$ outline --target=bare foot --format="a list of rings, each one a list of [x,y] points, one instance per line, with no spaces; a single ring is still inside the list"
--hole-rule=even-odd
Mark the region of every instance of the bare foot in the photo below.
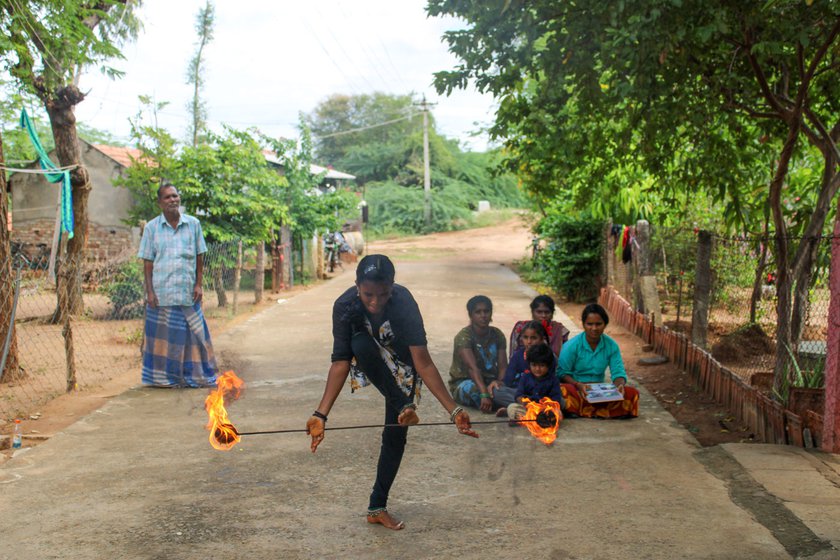
[[[415,409],[411,408],[406,408],[398,417],[397,422],[402,426],[409,426],[418,424],[420,420]]]
[[[507,408],[505,407],[500,407],[496,412],[496,417],[507,417]]]
[[[395,530],[402,530],[405,526],[404,522],[401,521],[390,515],[388,511],[383,509],[375,512],[369,512],[367,515],[367,522],[371,524],[381,524],[389,529]]]

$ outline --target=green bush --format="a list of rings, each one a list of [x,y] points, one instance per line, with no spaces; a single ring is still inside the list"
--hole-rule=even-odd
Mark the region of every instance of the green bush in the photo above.
[[[407,184],[404,178],[396,177],[392,180],[366,183],[365,198],[369,206],[371,233],[375,236],[386,234],[413,234],[462,229],[474,225],[473,211],[477,210],[479,201],[487,200],[493,209],[522,208],[528,204],[519,186],[516,177],[508,173],[495,173],[500,155],[496,153],[459,153],[454,160],[454,165],[443,169],[433,166],[431,174],[431,225],[427,227],[424,217],[424,189],[416,184]]]
[[[370,227],[376,232],[385,232],[416,233],[434,231],[447,231],[464,227],[471,218],[468,195],[459,189],[448,186],[432,191],[432,218],[431,227],[426,228],[424,216],[424,189],[413,187],[404,187],[392,182],[387,183],[369,184],[366,190],[366,199],[369,205]]]
[[[576,301],[591,300],[597,296],[602,265],[603,223],[587,215],[575,217],[564,215],[557,211],[549,210],[547,214],[536,226],[536,230],[546,243],[545,248],[538,253],[535,265],[537,280],[546,284],[568,299]]]
[[[470,202],[474,205],[480,200],[488,200],[493,208],[522,208],[528,205],[526,197],[519,187],[517,177],[510,173],[497,173],[500,157],[498,153],[492,152],[466,152],[460,154],[457,159],[457,167],[451,178],[445,178],[444,181],[456,181],[471,188],[469,195],[474,199]]]
[[[476,222],[474,213],[480,200],[488,200],[493,208],[513,208],[512,203],[520,200],[514,196],[495,195],[472,184],[446,177],[431,189],[431,225],[427,228],[424,217],[424,206],[425,196],[422,188],[402,186],[393,182],[367,184],[365,197],[369,207],[369,225],[374,236],[425,233],[437,231],[450,231],[475,226]]]
[[[145,294],[144,283],[142,272],[137,263],[125,263],[118,270],[114,277],[103,286],[102,290],[108,297],[113,308],[112,317],[119,319],[137,318],[143,315]]]

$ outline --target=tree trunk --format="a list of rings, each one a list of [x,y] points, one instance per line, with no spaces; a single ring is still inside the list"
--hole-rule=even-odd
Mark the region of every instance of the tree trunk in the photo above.
[[[265,243],[261,240],[257,245],[256,250],[257,248],[255,271],[255,291],[254,293],[255,303],[259,304],[262,300],[264,296],[265,274]]]
[[[220,262],[213,273],[213,278],[214,288],[217,295],[218,307],[226,307],[228,303],[223,278],[224,268]]]
[[[795,353],[798,353],[798,348],[805,326],[809,309],[809,293],[814,272],[813,268],[816,262],[819,240],[806,238],[800,241],[800,245],[806,245],[802,266],[793,272],[793,305],[791,317],[791,349],[797,349]]]
[[[22,371],[19,366],[17,340],[11,313],[14,302],[14,276],[12,272],[12,258],[10,244],[10,232],[7,227],[8,206],[7,193],[7,187],[4,171],[0,171],[0,225],[0,318],[0,361],[8,338],[9,342],[5,365],[0,372],[0,383],[21,378]],[[2,135],[0,133],[0,165],[5,165],[3,150]]]
[[[77,382],[73,333],[72,327],[72,323],[70,315],[66,315],[66,321],[61,332],[65,340],[66,385],[65,389],[67,393],[71,392],[77,389]]]
[[[74,165],[78,166],[71,171],[71,179],[74,219],[74,237],[68,241],[66,253],[59,277],[57,308],[53,318],[55,324],[65,324],[67,315],[80,314],[83,310],[81,279],[81,271],[87,245],[88,229],[87,201],[92,187],[88,171],[83,165],[77,132],[74,106],[85,98],[76,86],[70,85],[60,90],[52,97],[45,100],[45,105],[50,121],[55,142],[57,158],[60,166],[64,167]]]
[[[756,322],[757,314],[757,305],[762,295],[762,289],[764,277],[764,273],[767,263],[768,248],[766,238],[761,241],[760,254],[756,268],[753,288],[750,300],[749,321],[752,324]],[[766,227],[765,232],[766,235]]]
[[[697,253],[695,275],[695,286],[693,298],[691,332],[691,342],[701,348],[706,349],[708,330],[708,321],[712,284],[711,260],[712,250],[712,236],[710,232],[701,229],[697,237]]]
[[[832,201],[838,189],[840,182],[840,174],[836,173],[837,159],[830,150],[824,150],[824,169],[821,180],[820,189],[820,194],[816,203],[803,238],[796,252],[793,267],[793,274],[795,283],[795,293],[793,307],[791,330],[791,339],[797,348],[804,329],[808,310],[808,297],[818,253],[823,228],[828,216]]]
[[[788,379],[790,338],[791,286],[792,282],[786,224],[782,211],[781,193],[801,126],[799,115],[795,116],[789,126],[788,134],[779,157],[775,173],[770,185],[769,200],[776,234],[777,292],[777,307],[776,357],[774,372],[774,392],[786,400],[790,379]]]
[[[598,290],[610,284],[610,261],[609,257],[611,252],[610,247],[610,235],[612,227],[612,220],[610,219],[605,222],[602,234],[602,256],[601,277],[599,280]]]
[[[302,234],[298,235],[300,246],[300,281],[301,285],[305,285],[305,279],[305,244],[304,239]]]

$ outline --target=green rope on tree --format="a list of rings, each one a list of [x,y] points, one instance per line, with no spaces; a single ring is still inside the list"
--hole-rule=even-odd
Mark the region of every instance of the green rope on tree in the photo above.
[[[50,183],[62,183],[61,188],[61,229],[68,233],[68,238],[72,238],[74,234],[74,219],[72,197],[72,191],[70,179],[70,170],[66,169],[62,170],[51,161],[43,146],[33,125],[25,109],[22,109],[19,125],[26,130],[37,153],[41,168],[45,171],[53,171],[44,175]]]

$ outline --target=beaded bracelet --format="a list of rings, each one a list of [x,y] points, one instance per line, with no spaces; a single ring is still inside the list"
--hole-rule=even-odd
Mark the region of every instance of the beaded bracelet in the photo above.
[[[323,420],[326,424],[327,420],[327,415],[324,414],[317,410],[315,410],[312,415],[313,416]]]
[[[454,424],[456,416],[465,410],[461,406],[456,406],[452,411],[450,414],[450,419]]]

